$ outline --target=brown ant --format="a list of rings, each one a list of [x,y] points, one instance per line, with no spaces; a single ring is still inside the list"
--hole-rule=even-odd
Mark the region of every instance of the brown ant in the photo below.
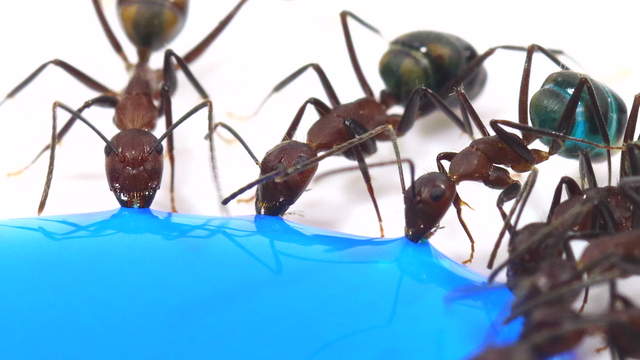
[[[150,133],[155,127],[157,119],[164,114],[167,129],[173,129],[171,113],[170,97],[176,88],[176,69],[181,69],[204,101],[190,112],[209,106],[210,120],[212,110],[208,95],[186,66],[204,52],[232,20],[247,0],[240,0],[236,5],[206,37],[182,57],[169,50],[165,51],[163,68],[159,70],[151,69],[148,64],[151,54],[164,47],[182,30],[186,17],[188,0],[149,0],[137,1],[117,0],[118,12],[126,34],[137,50],[138,60],[135,64],[130,62],[107,21],[99,0],[91,0],[103,30],[115,52],[121,57],[128,71],[132,72],[129,82],[122,92],[112,90],[65,61],[54,59],[43,64],[12,90],[0,104],[13,97],[28,85],[49,65],[57,66],[83,84],[101,95],[87,101],[74,112],[55,103],[54,108],[61,107],[72,113],[72,117],[66,122],[58,133],[54,134],[52,143],[44,147],[28,166],[14,174],[23,172],[48,150],[51,150],[49,172],[37,214],[44,210],[52,175],[55,145],[62,140],[83,111],[93,106],[115,108],[114,122],[120,131],[108,144],[105,150],[107,173],[110,188],[122,207],[149,207],[159,186],[162,172],[161,139],[167,137],[168,156],[170,165],[170,190],[172,211],[176,211],[174,191],[174,149],[172,132],[168,131],[158,140]],[[172,59],[178,64],[173,64]]]
[[[317,169],[317,163],[331,155],[352,152],[358,158],[364,178],[375,205],[380,227],[381,236],[385,237],[381,220],[375,200],[367,167],[362,158],[362,148],[368,149],[375,148],[375,143],[373,139],[383,135],[393,143],[400,175],[401,185],[403,192],[405,187],[401,166],[401,160],[394,129],[391,125],[381,125],[371,130],[361,129],[354,120],[350,118],[339,119],[333,114],[328,114],[327,119],[331,120],[341,128],[358,130],[354,135],[341,143],[336,143],[330,147],[320,149],[325,150],[322,154],[318,155],[319,150],[315,143],[305,143],[292,140],[294,134],[301,117],[297,115],[280,143],[266,153],[262,161],[258,161],[246,144],[237,136],[243,144],[245,148],[254,161],[260,168],[260,178],[239,189],[221,201],[224,206],[236,197],[254,186],[258,186],[255,202],[256,213],[275,216],[282,216],[304,191],[314,176]],[[287,173],[291,168],[299,169],[291,174]],[[208,138],[213,139],[213,133],[209,132]],[[328,128],[329,132],[335,129]]]
[[[503,190],[498,198],[497,204],[499,209],[505,202],[514,198],[521,188],[520,182],[512,178],[507,170],[501,166],[508,167],[517,172],[525,172],[530,170],[537,164],[560,152],[565,141],[570,141],[590,145],[596,148],[607,150],[610,165],[610,150],[617,150],[621,147],[612,147],[601,109],[599,105],[596,91],[598,88],[589,77],[580,75],[575,86],[559,118],[555,131],[528,126],[527,105],[530,71],[533,53],[538,50],[564,70],[569,68],[544,48],[536,44],[528,46],[524,67],[519,100],[520,115],[518,123],[502,120],[491,120],[490,125],[497,135],[491,136],[484,126],[465,93],[463,89],[457,88],[456,93],[461,104],[463,117],[470,117],[483,136],[471,142],[469,146],[457,153],[451,152],[440,153],[437,157],[438,170],[447,176],[447,188],[453,188],[462,181],[479,181],[488,187]],[[573,129],[578,105],[582,102],[583,90],[586,92],[595,115],[595,122],[605,143],[604,145],[586,139],[573,137],[568,135]],[[539,137],[549,137],[553,139],[548,151],[529,149],[528,145]],[[457,211],[461,213],[461,207],[464,203],[456,193],[452,198]],[[509,127],[522,131],[524,136],[520,137],[506,131],[503,127]],[[459,214],[459,220],[472,244],[475,242]],[[450,162],[448,172],[441,162],[445,160]],[[571,72],[565,73],[571,78],[578,76]],[[434,218],[427,219],[428,223],[435,223]],[[566,74],[562,72],[555,74]]]

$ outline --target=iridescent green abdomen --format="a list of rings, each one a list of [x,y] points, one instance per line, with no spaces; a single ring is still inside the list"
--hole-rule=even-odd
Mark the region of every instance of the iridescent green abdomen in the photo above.
[[[580,78],[586,75],[570,71],[561,71],[549,75],[543,84],[542,88],[533,95],[530,105],[530,116],[533,127],[557,130],[560,119],[567,103]],[[596,96],[612,145],[616,145],[621,141],[627,118],[627,112],[625,104],[619,96],[609,88],[591,79]],[[595,111],[585,88],[582,93],[575,115],[575,123],[569,135],[601,144],[605,143],[598,128]],[[558,155],[569,158],[578,158],[580,151],[585,150],[590,153],[592,160],[603,160],[606,155],[606,150],[575,142],[566,141]],[[543,143],[550,145],[552,141],[548,138],[542,138]]]
[[[447,85],[453,79],[477,56],[477,52],[468,42],[454,35],[431,31],[417,31],[400,36],[390,43],[390,47],[380,60],[379,68],[381,76],[385,84],[387,94],[400,104],[406,104],[412,90],[421,86],[425,86],[444,97],[449,95],[451,89],[446,89]],[[464,82],[465,90],[470,97],[477,95],[483,87],[486,80],[486,70],[481,67]]]

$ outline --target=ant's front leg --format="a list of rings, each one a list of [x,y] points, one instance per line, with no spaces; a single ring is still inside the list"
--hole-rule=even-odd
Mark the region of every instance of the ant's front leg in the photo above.
[[[75,110],[79,115],[85,110],[93,106],[97,106],[111,108],[115,108],[118,102],[116,97],[108,95],[101,95],[87,101],[79,108]],[[45,152],[51,149],[51,144],[46,144],[43,148],[28,165],[21,169],[8,174],[8,176],[16,176],[21,174],[34,164]],[[77,119],[73,114],[70,119],[67,121],[56,135],[57,143],[61,143],[60,142],[75,123]]]
[[[173,126],[172,115],[171,95],[175,90],[177,86],[175,70],[171,61],[174,60],[203,100],[204,101],[209,101],[209,95],[196,78],[191,71],[184,60],[170,49],[166,49],[164,57],[163,74],[163,82],[161,86],[159,113],[165,115],[165,123],[167,130]],[[176,213],[175,198],[175,162],[173,132],[167,132],[167,151],[170,167],[170,194],[172,211]],[[209,131],[213,130],[210,127]]]
[[[42,213],[45,207],[52,180],[54,168],[56,144],[59,140],[57,137],[57,109],[60,108],[66,111],[79,120],[83,122],[99,136],[106,144],[107,148],[108,148],[115,153],[119,152],[110,141],[101,133],[82,115],[66,105],[62,104],[57,101],[53,103],[52,110],[52,125],[49,162],[46,179],[38,209],[38,216]]]

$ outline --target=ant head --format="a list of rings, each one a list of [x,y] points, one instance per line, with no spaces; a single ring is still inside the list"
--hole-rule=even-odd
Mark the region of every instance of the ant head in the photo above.
[[[105,149],[107,178],[109,183],[110,189],[114,194],[122,207],[146,208],[150,206],[160,185],[163,167],[163,148],[154,135],[147,131],[139,129],[129,129],[122,131],[111,139],[112,147],[106,145]],[[112,149],[116,148],[117,152]]]
[[[317,169],[318,165],[314,163],[305,170],[281,179],[279,178],[259,184],[257,189],[255,206],[256,208],[256,213],[275,216],[282,216],[306,189]],[[261,163],[261,175],[266,174],[279,169],[288,169],[317,156],[316,152],[307,144],[291,140],[279,144],[267,153]]]
[[[117,0],[118,12],[121,23],[130,41],[138,48],[156,50],[166,46],[181,30],[186,19],[188,3],[188,0]]]
[[[412,241],[416,242],[421,239],[437,225],[450,206],[457,192],[454,182],[446,175],[438,172],[431,172],[420,177],[404,192],[405,214],[405,236]]]

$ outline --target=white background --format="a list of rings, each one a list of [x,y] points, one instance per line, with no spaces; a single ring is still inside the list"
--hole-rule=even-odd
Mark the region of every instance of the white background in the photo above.
[[[213,46],[191,67],[214,101],[216,120],[228,122],[243,135],[259,157],[279,141],[300,104],[308,97],[326,98],[315,76],[311,72],[274,97],[257,117],[246,121],[229,118],[226,113],[249,114],[277,81],[308,61],[322,64],[343,103],[363,96],[348,60],[337,13],[347,8],[377,26],[385,36],[384,40],[354,24],[352,28],[355,45],[367,77],[376,93],[383,87],[376,66],[389,41],[406,32],[425,29],[454,33],[470,42],[480,52],[489,47],[503,44],[526,45],[534,42],[552,48],[563,49],[580,64],[567,60],[569,65],[614,88],[630,107],[638,82],[637,14],[625,2],[517,1],[371,1],[251,0]],[[0,93],[7,93],[42,62],[55,58],[64,59],[114,89],[122,89],[128,80],[122,64],[107,42],[89,0],[55,1],[7,1],[0,3],[0,26],[3,35],[2,64],[0,68]],[[0,219],[35,216],[46,171],[47,156],[20,177],[7,178],[3,174],[24,167],[50,138],[51,104],[56,99],[76,108],[95,94],[53,66],[18,96],[0,107]],[[82,124],[76,125],[58,149],[55,174],[45,215],[100,211],[118,206],[108,188],[104,173],[103,143]],[[358,171],[315,183],[290,210],[286,218],[306,224],[362,235],[378,236],[378,227]],[[207,154],[205,113],[201,113],[176,132],[177,184],[177,203],[180,213],[219,215]],[[516,120],[518,90],[524,57],[522,53],[499,52],[486,62],[489,78],[484,93],[473,102],[485,122],[493,118]],[[416,161],[418,175],[435,169],[435,154],[444,151],[459,151],[469,140],[439,114],[419,120],[409,134],[401,139],[402,154]],[[485,263],[501,224],[494,203],[499,192],[472,183],[459,186],[460,196],[476,210],[464,209],[465,218],[477,241],[477,253],[472,268],[486,274]],[[236,0],[202,1],[192,1],[187,25],[170,47],[183,54],[210,30],[234,5]],[[403,235],[403,206],[396,173],[393,168],[372,171],[388,237]],[[540,166],[540,181],[525,212],[525,221],[544,219],[554,187],[561,175],[577,175],[577,162],[555,158]],[[256,177],[259,172],[239,145],[217,142],[218,156],[225,195]],[[442,228],[431,241],[443,252],[460,262],[468,256],[469,245],[452,210],[442,220]],[[200,100],[182,75],[174,103],[175,119]],[[112,110],[92,109],[85,114],[109,138],[118,131],[111,122]],[[535,56],[531,89],[535,92],[546,75],[555,70],[544,57]],[[115,0],[103,1],[108,18],[132,60],[136,57],[121,30],[115,15]],[[169,211],[167,176],[152,207]],[[319,172],[352,164],[341,157],[322,162]],[[253,214],[253,203],[230,205],[232,215]],[[379,152],[372,159],[385,160],[393,158],[389,143],[379,143]],[[296,137],[304,141],[306,128],[316,119],[310,111]],[[606,178],[605,167],[598,168],[602,183]],[[161,55],[152,59],[153,66],[160,66]],[[164,131],[162,119],[156,133]]]

